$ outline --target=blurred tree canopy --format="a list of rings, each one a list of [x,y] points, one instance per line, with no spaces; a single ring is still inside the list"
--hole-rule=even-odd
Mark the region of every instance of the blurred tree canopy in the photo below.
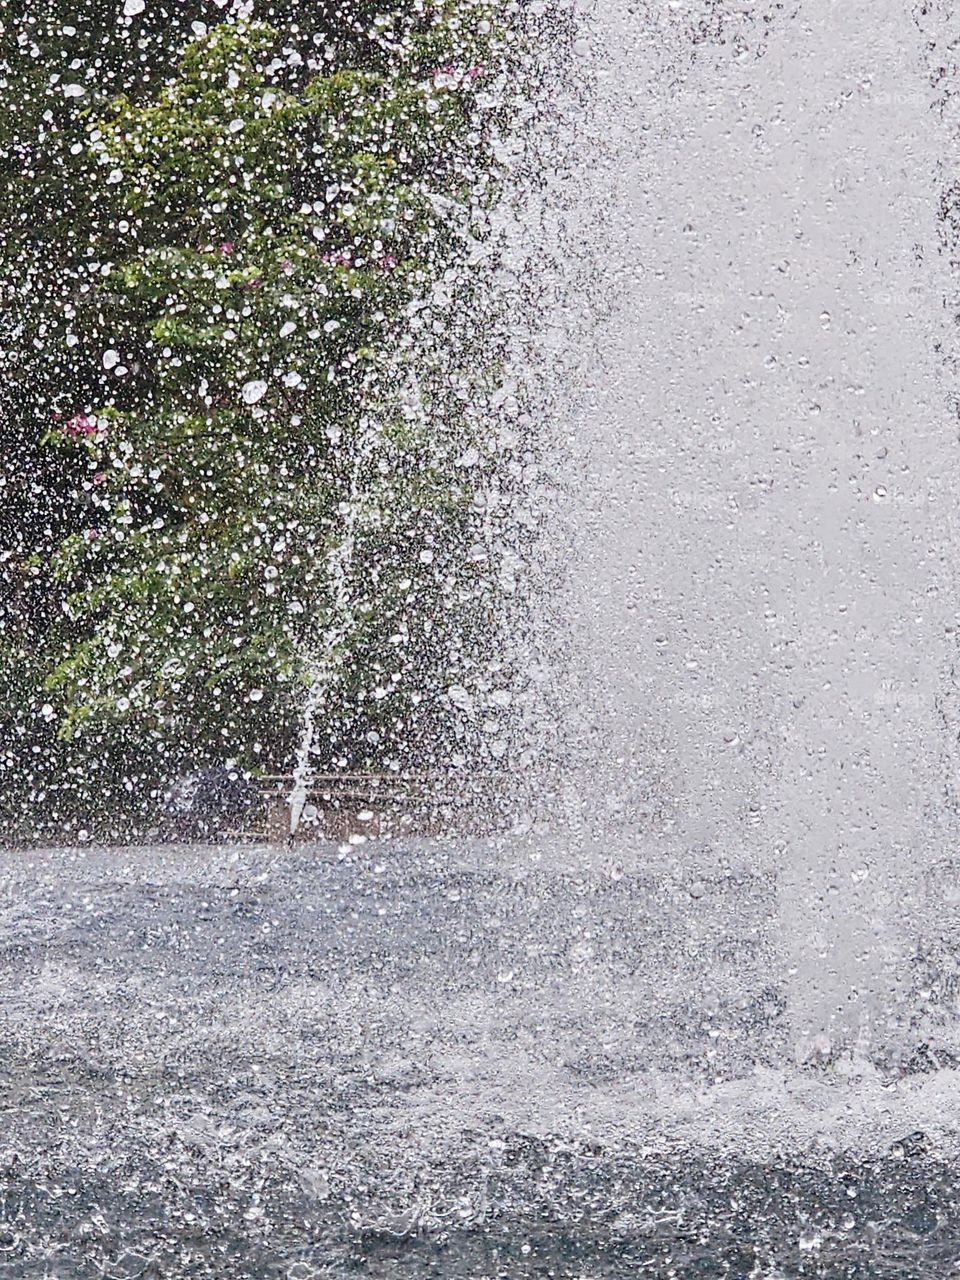
[[[486,628],[492,604],[476,539],[491,465],[469,406],[497,381],[496,357],[463,320],[477,286],[466,264],[487,232],[512,35],[508,18],[476,0],[257,4],[53,1],[41,11],[11,3],[0,29],[0,85],[15,108],[0,117],[3,465],[0,469],[0,811],[8,828],[63,828],[94,812],[149,813],[165,780],[182,767],[231,759],[263,773],[290,769],[308,689],[325,691],[315,753],[332,766],[399,768],[450,752],[463,759],[464,723],[476,719],[467,654]],[[460,345],[437,338],[446,325]]]

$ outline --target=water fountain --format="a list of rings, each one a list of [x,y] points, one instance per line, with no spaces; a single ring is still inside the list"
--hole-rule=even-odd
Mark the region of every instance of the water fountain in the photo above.
[[[674,838],[709,863],[729,859],[776,867],[797,1052],[830,1056],[840,1046],[889,1048],[905,1015],[899,999],[924,867],[945,852],[945,735],[936,710],[948,671],[957,591],[953,569],[956,439],[942,350],[952,327],[936,216],[948,133],[938,118],[923,42],[938,36],[899,4],[807,0],[799,6],[721,6],[722,24],[713,28],[699,5],[600,6],[602,96],[613,142],[592,198],[611,191],[614,225],[606,286],[625,297],[606,330],[596,393],[584,418],[595,481],[591,544],[578,573],[572,607],[579,632],[592,635],[588,664],[608,703],[595,732],[646,786],[666,796]],[[642,770],[652,742],[660,744],[663,777]]]
[[[590,1276],[941,1277],[957,1269],[960,1070],[915,1071],[895,1050],[912,1036],[918,987],[908,970],[916,936],[941,944],[938,1001],[954,1017],[960,926],[926,916],[927,873],[949,860],[952,706],[955,427],[949,422],[951,294],[936,218],[950,141],[929,71],[950,34],[947,14],[910,12],[896,0],[596,0],[574,51],[599,93],[569,215],[600,264],[597,354],[584,348],[578,406],[557,427],[576,493],[558,543],[573,543],[569,589],[548,616],[566,616],[570,785],[550,802],[571,821],[548,837],[535,816],[508,837],[101,848],[85,834],[77,847],[0,851],[0,1276],[341,1277]],[[291,826],[304,815],[327,699],[345,667],[316,667],[290,810]],[[336,649],[351,618],[354,544],[348,535],[334,569],[327,647]],[[347,504],[347,535],[364,513]]]

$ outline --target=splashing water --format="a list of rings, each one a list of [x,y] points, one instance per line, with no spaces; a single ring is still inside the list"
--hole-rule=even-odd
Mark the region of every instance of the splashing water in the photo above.
[[[881,1053],[904,1032],[903,984],[925,866],[946,852],[944,737],[936,716],[953,645],[956,446],[937,349],[945,346],[946,255],[941,252],[939,168],[948,147],[924,56],[946,29],[896,3],[809,1],[799,6],[730,6],[713,26],[693,20],[691,6],[597,6],[602,120],[613,142],[587,193],[604,205],[608,289],[620,297],[581,421],[593,479],[582,558],[573,578],[570,611],[579,646],[606,806],[595,822],[629,854],[651,811],[657,840],[687,862],[772,865],[777,876],[795,1039],[802,1058],[857,1046]]]
[[[328,689],[336,680],[335,664],[331,661],[322,666],[314,665],[310,672],[310,686],[303,710],[303,728],[294,768],[293,781],[288,801],[290,812],[290,835],[296,834],[306,805],[309,792],[311,769],[310,756],[313,747],[317,715],[326,702]],[[328,634],[332,645],[338,645],[342,637],[338,634]]]
[[[360,453],[359,448],[351,472],[348,500],[340,507],[344,518],[342,537],[328,559],[331,593],[330,623],[322,630],[317,651],[323,656],[312,661],[309,666],[310,684],[303,711],[303,729],[295,763],[292,788],[288,799],[291,836],[297,832],[308,798],[312,768],[311,759],[314,747],[318,716],[326,708],[341,676],[343,660],[342,646],[352,630],[354,621],[350,582],[354,558],[357,515],[359,506],[359,479]]]

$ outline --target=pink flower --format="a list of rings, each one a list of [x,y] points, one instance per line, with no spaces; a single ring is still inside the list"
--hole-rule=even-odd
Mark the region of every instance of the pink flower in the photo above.
[[[234,242],[222,242],[219,247],[219,251],[221,255],[228,255],[232,253],[235,247]]]
[[[85,537],[88,542],[94,542],[99,536],[99,531],[91,528],[85,531]]]
[[[394,255],[385,255],[376,260],[378,266],[385,270],[393,270],[399,265],[399,261]]]
[[[260,276],[247,282],[245,286],[248,290],[253,289],[259,288],[262,282]]]
[[[94,485],[102,485],[106,479],[106,474],[103,472],[96,472],[93,477],[93,481]]]
[[[293,263],[289,260],[283,260],[280,265],[283,270],[288,273],[293,270]]]
[[[480,65],[475,65],[465,69],[458,68],[450,63],[436,69],[432,76],[435,86],[439,88],[446,87],[469,87],[484,74],[484,67]]]
[[[348,267],[352,265],[352,258],[349,250],[335,252],[329,252],[322,255],[321,261],[337,266]]]
[[[65,424],[63,430],[66,435],[76,438],[90,437],[97,434],[98,427],[95,421],[83,414],[77,414]]]

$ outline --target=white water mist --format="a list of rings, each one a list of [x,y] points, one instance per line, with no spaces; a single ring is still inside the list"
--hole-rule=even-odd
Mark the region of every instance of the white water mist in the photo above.
[[[948,131],[939,123],[925,61],[926,32],[897,0],[808,0],[796,7],[720,5],[718,24],[697,23],[692,5],[625,6],[600,0],[594,35],[609,145],[604,167],[584,172],[586,198],[603,209],[606,283],[617,303],[581,422],[591,492],[577,476],[584,536],[569,603],[590,730],[607,762],[607,837],[625,847],[649,820],[690,859],[769,866],[777,873],[792,1024],[800,1055],[855,1045],[881,1046],[901,1032],[903,984],[922,871],[943,847],[943,734],[936,707],[953,646],[956,438],[938,345],[949,341],[948,284],[937,219]]]

